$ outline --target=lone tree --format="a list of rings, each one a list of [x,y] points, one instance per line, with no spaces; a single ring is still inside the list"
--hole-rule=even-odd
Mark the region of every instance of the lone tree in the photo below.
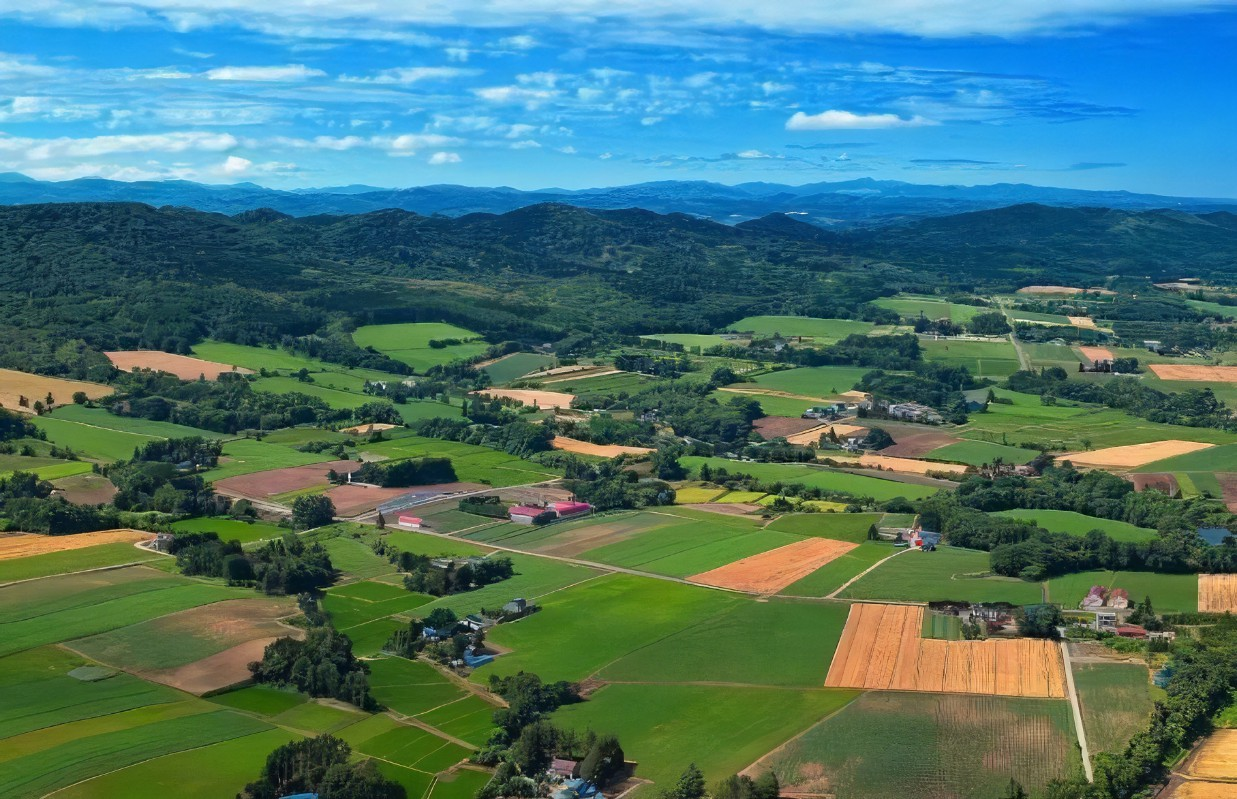
[[[1018,615],[1017,623],[1020,634],[1027,637],[1053,639],[1058,638],[1058,627],[1064,623],[1064,618],[1060,609],[1056,605],[1042,604],[1026,606],[1022,609],[1022,613]]]
[[[384,516],[381,511],[379,511],[376,520],[375,524],[376,528],[380,530],[385,529],[386,525],[386,521]]]
[[[313,528],[329,524],[334,520],[336,510],[331,499],[323,495],[307,495],[296,498],[292,507],[292,522],[295,529],[302,530]]]

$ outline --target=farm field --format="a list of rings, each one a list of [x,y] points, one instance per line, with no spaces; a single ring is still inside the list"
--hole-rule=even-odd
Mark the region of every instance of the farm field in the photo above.
[[[740,332],[751,332],[763,338],[778,334],[784,337],[804,337],[813,339],[814,343],[825,344],[833,343],[853,334],[866,335],[875,327],[872,323],[846,319],[831,319],[796,316],[749,316],[728,325],[729,329]]]
[[[402,614],[420,608],[434,600],[431,596],[409,592],[401,586],[371,581],[362,581],[332,587],[325,592],[322,602],[323,610],[331,616],[332,622],[338,630],[346,632],[353,627],[397,614]]]
[[[878,562],[900,551],[887,542],[864,542],[854,549],[783,589],[782,595],[794,597],[820,597],[827,596],[844,584]]]
[[[1120,754],[1134,734],[1144,729],[1152,708],[1152,700],[1149,689],[1150,677],[1147,667],[1138,663],[1103,663],[1083,662],[1073,664],[1073,677],[1078,694],[1089,747],[1094,755],[1103,752]]]
[[[1223,445],[1178,455],[1140,465],[1136,470],[1140,472],[1226,472],[1237,471],[1237,443]]]
[[[216,380],[223,374],[231,373],[250,374],[252,370],[236,367],[230,364],[214,362],[201,359],[154,350],[136,350],[134,351],[109,351],[104,353],[118,370],[126,372],[142,369],[169,373],[185,381],[192,381],[204,377],[208,380]]]
[[[1012,447],[985,441],[962,441],[934,449],[923,457],[932,460],[949,461],[978,466],[992,463],[999,458],[1006,463],[1023,464],[1028,463],[1038,455],[1038,451],[1017,447]]]
[[[873,305],[893,310],[905,319],[914,319],[922,315],[929,320],[946,319],[961,323],[969,320],[980,313],[990,312],[997,309],[957,304],[935,298],[900,295],[892,298],[880,298],[872,302]]]
[[[765,529],[798,535],[828,538],[855,543],[861,543],[867,540],[868,531],[874,525],[880,525],[883,514],[875,513],[807,513],[805,514],[789,514],[781,516],[769,523]]]
[[[713,334],[687,334],[669,333],[667,334],[654,334],[641,336],[642,339],[671,344],[679,344],[687,351],[706,350],[715,346],[738,343],[734,341],[729,341],[721,336]]]
[[[55,409],[49,417],[79,423],[105,429],[157,438],[173,438],[198,436],[209,439],[227,438],[224,434],[178,424],[142,418],[116,415],[102,408],[91,408],[75,405],[70,405]]]
[[[285,394],[298,393],[323,400],[330,408],[341,409],[355,409],[368,402],[375,401],[373,397],[359,392],[329,387],[323,384],[302,382],[292,377],[277,376],[260,378],[252,383],[255,391],[277,394]]]
[[[146,550],[137,549],[130,543],[119,542],[101,544],[10,559],[0,560],[0,584],[94,569],[160,560],[166,556]]]
[[[497,487],[503,487],[545,481],[559,476],[558,472],[550,467],[519,459],[498,450],[463,443],[412,436],[362,446],[362,454],[379,455],[394,459],[417,457],[447,457],[451,459],[459,481],[481,483]]]
[[[74,392],[83,391],[92,401],[113,394],[113,388],[102,384],[58,378],[0,368],[0,408],[16,412],[33,413],[32,406],[36,400],[46,404],[46,395],[52,394],[55,406],[71,403]],[[28,400],[28,406],[24,407],[19,403],[22,396]]]
[[[1214,731],[1206,737],[1201,745],[1188,762],[1183,772],[1196,779],[1232,781],[1237,774],[1234,764],[1237,759],[1237,729],[1221,729]]]
[[[257,521],[249,522],[226,518],[193,518],[174,523],[172,529],[178,532],[216,532],[221,540],[226,541],[236,540],[243,544],[248,544],[267,539],[280,538],[292,530],[270,523]]]
[[[1198,611],[1199,589],[1198,577],[1193,574],[1167,574],[1127,571],[1118,572],[1104,571],[1089,571],[1050,579],[1047,583],[1049,600],[1061,604],[1066,608],[1077,608],[1092,586],[1099,585],[1109,588],[1123,588],[1128,592],[1132,605],[1149,596],[1157,613],[1171,612],[1192,613]]]
[[[205,474],[206,479],[213,482],[228,478],[267,470],[320,463],[332,460],[330,453],[306,453],[285,446],[252,439],[235,439],[225,443],[222,456],[218,466]]]
[[[693,762],[707,774],[734,774],[792,736],[852,701],[857,691],[821,689],[807,690],[685,685],[642,685],[610,684],[595,692],[587,702],[562,707],[551,716],[553,723],[582,732],[589,728],[600,734],[616,734],[622,742],[626,756],[640,763],[639,775],[652,780],[660,788],[670,786],[687,764]]]
[[[312,357],[300,355],[282,348],[249,346],[214,340],[206,340],[193,346],[194,355],[205,360],[225,363],[249,369],[256,372],[264,368],[270,371],[284,370],[291,371],[298,371],[303,368],[310,372],[345,371],[343,365],[331,364]]]
[[[490,378],[491,383],[498,385],[510,383],[521,377],[542,368],[552,366],[557,360],[551,356],[532,353],[514,353],[503,357],[481,368]]]
[[[17,471],[33,473],[41,480],[49,481],[92,472],[92,466],[89,462],[64,460],[62,459],[0,454],[0,478],[6,477]]]
[[[581,397],[603,396],[625,392],[632,393],[656,382],[658,378],[631,372],[617,372],[569,380],[559,380],[545,385],[556,392],[572,394]],[[686,376],[680,379],[690,379]]]
[[[431,367],[482,355],[489,346],[473,332],[445,323],[405,323],[401,324],[371,325],[358,328],[352,335],[354,342],[362,348],[371,347],[411,367],[419,373],[423,373]],[[430,347],[431,340],[442,340],[459,339],[462,343],[439,348]]]
[[[1115,540],[1122,541],[1151,541],[1159,535],[1156,530],[1140,527],[1124,522],[1088,516],[1070,511],[1031,509],[1017,509],[997,512],[994,515],[1031,521],[1047,530],[1079,536],[1083,536],[1092,530],[1099,529]]]
[[[427,614],[437,607],[450,608],[461,617],[484,608],[500,607],[513,598],[520,597],[540,603],[551,597],[557,597],[573,586],[585,584],[602,576],[599,572],[591,568],[523,555],[510,554],[516,573],[511,579],[465,593],[439,598],[418,609],[418,614]]]
[[[920,340],[925,360],[957,366],[964,366],[970,370],[971,374],[980,377],[1005,377],[1020,369],[1016,351],[1010,341],[995,341]]]
[[[745,558],[687,578],[693,583],[764,595],[774,594],[855,548],[857,544],[825,538],[809,538]]]
[[[828,398],[853,389],[863,376],[873,370],[863,367],[835,366],[820,366],[818,367],[803,367],[777,371],[756,376],[753,383],[738,384],[735,388],[746,389],[761,389],[799,395],[811,398]],[[808,402],[799,409],[799,414],[814,403]]]
[[[639,456],[646,455],[654,451],[650,448],[613,445],[601,445],[560,436],[555,436],[550,443],[554,449],[573,453],[600,457],[608,459],[623,455],[630,455]]]
[[[718,487],[698,486],[676,488],[675,504],[695,504],[711,502],[727,493],[726,489]]]
[[[885,501],[899,496],[911,499],[920,499],[935,493],[938,489],[934,487],[863,475],[840,472],[799,464],[755,463],[737,463],[726,459],[688,456],[681,459],[681,463],[693,474],[698,473],[700,466],[706,463],[713,469],[724,468],[728,471],[749,474],[763,481],[790,483],[800,483],[810,487],[818,487],[824,490],[841,492],[856,496],[869,496],[879,501]]]
[[[968,641],[923,638],[924,609],[918,605],[851,604],[850,614],[824,684],[829,687],[1023,697],[1066,698],[1064,667],[1058,646],[1051,641],[1027,638]]]
[[[48,441],[62,447],[68,447],[81,456],[105,462],[131,459],[136,449],[155,439],[151,436],[89,426],[85,424],[49,416],[41,416],[33,420],[36,426],[46,434]]]
[[[1069,703],[1060,700],[895,692],[869,692],[763,759],[753,771],[773,770],[785,791],[793,795],[832,795],[870,799],[905,799],[909,797],[998,797],[1013,776],[1035,797],[1051,779],[1066,776],[1080,767]]]
[[[1120,469],[1135,467],[1185,454],[1208,449],[1213,445],[1200,442],[1177,440],[1163,440],[1133,445],[1111,447],[1090,451],[1070,453],[1060,456],[1060,460],[1068,460],[1077,465]]]
[[[130,544],[151,539],[154,535],[144,531],[121,529],[84,533],[68,536],[54,536],[20,533],[0,534],[0,561],[23,558],[39,555],[115,543],[125,543]]]
[[[1006,577],[972,577],[968,575],[988,573],[990,569],[988,553],[942,546],[933,552],[909,551],[890,560],[849,587],[841,596],[849,599],[923,602],[952,600],[978,602],[1007,602],[1017,605],[1033,604],[1041,601],[1041,590],[1039,584]]]
[[[1203,612],[1218,613],[1237,612],[1237,575],[1231,574],[1201,574],[1198,576],[1199,584],[1198,611]]]

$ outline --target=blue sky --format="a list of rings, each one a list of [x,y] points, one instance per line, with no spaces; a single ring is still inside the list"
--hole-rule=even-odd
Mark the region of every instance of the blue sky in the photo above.
[[[385,187],[445,183],[574,188],[670,179],[802,183],[872,177],[922,183],[1015,182],[1199,196],[1237,197],[1237,0],[810,0],[799,5],[752,0],[295,0],[39,0],[0,0],[0,169],[52,180],[96,175],[123,180],[181,178],[216,183],[247,181],[284,188],[363,183]]]

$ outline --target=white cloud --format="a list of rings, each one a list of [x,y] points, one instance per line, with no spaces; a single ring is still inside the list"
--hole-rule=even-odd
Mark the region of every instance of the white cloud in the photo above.
[[[518,103],[530,108],[534,108],[557,96],[558,91],[543,89],[533,89],[521,86],[501,86],[477,89],[473,92],[483,100],[498,103]]]
[[[792,85],[770,81],[765,81],[760,84],[761,89],[765,95],[770,95],[787,92],[795,89]]]
[[[556,149],[560,152],[566,154],[576,154],[577,152],[576,148],[571,145],[566,145]]]
[[[261,82],[296,82],[327,75],[324,71],[301,64],[291,64],[280,66],[228,66],[212,69],[203,74],[210,80]]]
[[[644,126],[651,126],[656,124],[661,121],[662,121],[662,117],[656,116],[646,116],[641,119],[641,124]]]
[[[71,122],[98,118],[103,113],[98,105],[80,104],[59,98],[40,96],[15,96],[6,104],[0,101],[0,122],[40,121]]]
[[[481,70],[476,69],[453,67],[406,67],[383,70],[371,76],[361,77],[344,75],[339,78],[340,82],[361,83],[410,85],[418,82],[430,80],[447,80],[459,77],[477,75],[481,74]]]
[[[597,157],[601,160],[609,160],[613,158],[613,154],[609,152],[604,152]]]
[[[251,160],[238,156],[232,156],[228,156],[218,170],[221,174],[228,175],[237,175],[245,173],[254,165]]]
[[[757,149],[749,149],[736,153],[737,157],[741,159],[767,159],[774,158],[775,156],[765,153]]]
[[[513,35],[515,36],[505,37],[499,40],[498,44],[502,47],[518,50],[529,50],[538,46],[539,42],[533,37],[529,35]]]
[[[449,47],[444,49],[444,53],[447,57],[448,61],[463,63],[468,61],[471,54],[469,49],[462,47]]]
[[[529,139],[513,142],[510,146],[512,150],[537,149],[542,146],[539,142]]]
[[[892,113],[876,114],[865,114],[839,110],[829,110],[811,115],[798,111],[786,121],[786,130],[799,131],[876,129],[930,126],[940,124],[920,116],[904,118]]]
[[[30,160],[41,161],[65,158],[88,158],[119,153],[150,152],[174,153],[195,151],[222,152],[235,148],[240,143],[232,134],[187,131],[159,134],[131,135],[110,135],[82,138],[33,139],[0,135],[0,152],[17,153]]]
[[[683,85],[688,88],[697,89],[703,88],[709,86],[719,75],[714,72],[701,72],[689,76],[683,80]]]
[[[441,151],[435,153],[428,159],[428,163],[432,165],[439,165],[460,163],[462,160],[458,153]]]

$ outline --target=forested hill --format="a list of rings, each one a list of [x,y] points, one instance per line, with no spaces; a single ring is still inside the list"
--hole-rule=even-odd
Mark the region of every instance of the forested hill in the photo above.
[[[661,215],[644,210],[592,211],[553,203],[500,214],[475,214],[452,219],[390,210],[355,216],[290,217],[268,210],[230,216],[117,202],[0,207],[0,365],[12,365],[71,341],[97,349],[147,347],[181,350],[205,336],[257,344],[372,321],[448,320],[485,333],[492,340],[554,340],[572,332],[595,335],[711,330],[748,314],[765,312],[854,317],[865,301],[906,288],[1010,288],[1033,282],[1097,283],[1114,274],[1161,277],[1231,273],[1237,251],[1237,218],[1226,213],[1129,212],[1020,206],[859,233],[823,233],[781,215],[733,227],[678,214]]]

